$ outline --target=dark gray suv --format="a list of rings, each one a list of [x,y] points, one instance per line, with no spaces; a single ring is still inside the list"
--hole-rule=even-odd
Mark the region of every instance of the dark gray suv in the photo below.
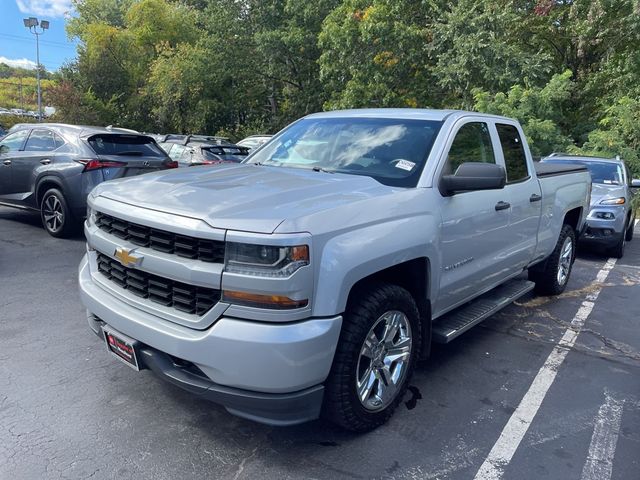
[[[43,224],[48,233],[57,237],[67,237],[86,215],[86,197],[93,187],[107,180],[177,167],[177,163],[171,160],[152,138],[124,129],[40,123],[42,124],[23,124],[12,128],[9,134],[0,141],[0,205],[40,211]]]

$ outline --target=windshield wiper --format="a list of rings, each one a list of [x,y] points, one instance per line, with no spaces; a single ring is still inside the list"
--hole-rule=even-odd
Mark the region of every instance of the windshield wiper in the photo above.
[[[328,170],[324,168],[316,166],[311,168],[313,169],[312,170],[316,172],[333,173],[335,172],[332,170]]]

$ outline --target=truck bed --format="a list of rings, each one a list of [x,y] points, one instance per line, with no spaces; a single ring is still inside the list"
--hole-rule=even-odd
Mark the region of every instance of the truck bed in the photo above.
[[[540,178],[545,177],[568,174],[587,170],[586,166],[578,164],[561,164],[547,163],[535,162],[534,164],[537,176]]]

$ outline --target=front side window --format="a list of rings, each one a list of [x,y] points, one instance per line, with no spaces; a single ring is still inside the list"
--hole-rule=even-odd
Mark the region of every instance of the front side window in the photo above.
[[[461,164],[468,162],[496,163],[495,157],[488,125],[482,122],[471,122],[462,126],[457,133],[453,141],[448,154],[443,173],[445,175],[454,174]]]
[[[25,140],[29,133],[29,130],[20,130],[5,137],[0,144],[0,154],[5,154],[14,152],[19,150],[22,146]]]
[[[57,147],[54,135],[52,131],[41,129],[34,129],[28,139],[24,149],[25,151],[40,152],[47,152],[55,150]]]
[[[511,183],[520,181],[529,177],[526,157],[522,141],[517,128],[511,125],[501,124],[496,124],[498,134],[504,157],[507,177],[507,182]]]
[[[308,169],[373,177],[382,184],[405,187],[415,187],[441,125],[439,121],[401,119],[388,118],[309,118],[298,121],[289,127],[272,142],[247,159],[247,162],[270,166]]]

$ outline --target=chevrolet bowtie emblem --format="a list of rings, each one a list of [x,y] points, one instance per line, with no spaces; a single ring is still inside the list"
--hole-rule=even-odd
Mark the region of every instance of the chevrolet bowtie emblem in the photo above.
[[[133,250],[125,249],[127,248],[117,247],[115,251],[114,255],[120,262],[123,266],[128,267],[139,266],[143,259],[143,255],[138,255],[133,252]]]

